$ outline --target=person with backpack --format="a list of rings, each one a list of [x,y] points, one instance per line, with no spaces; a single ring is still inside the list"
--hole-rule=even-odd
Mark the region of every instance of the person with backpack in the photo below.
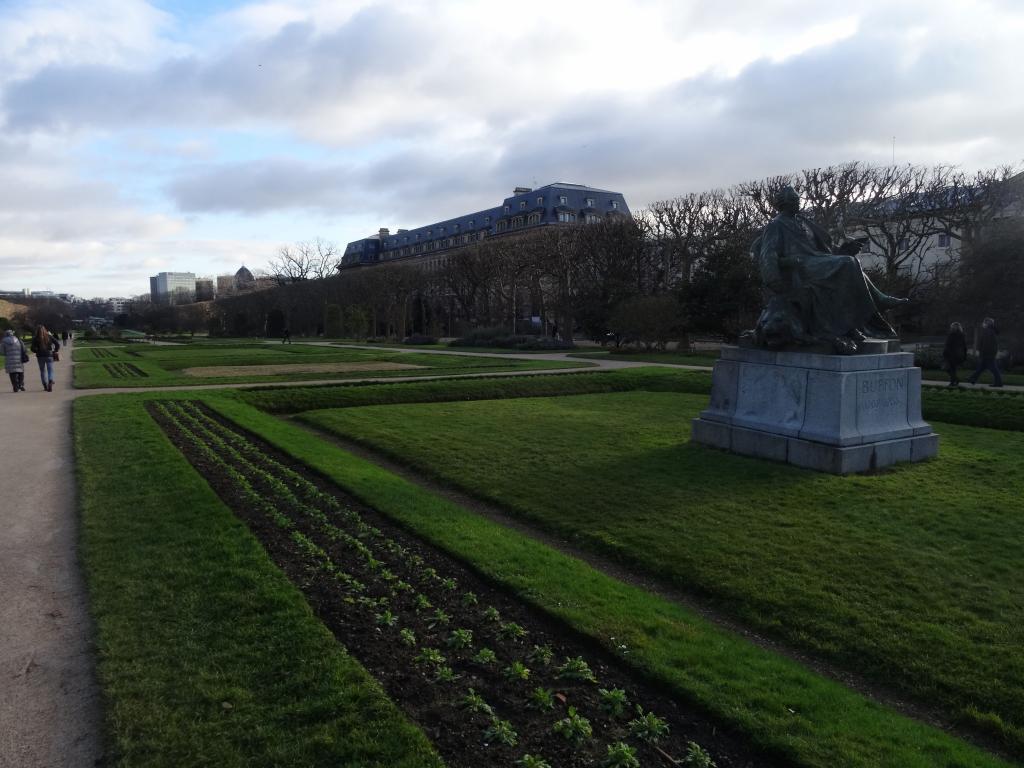
[[[7,329],[0,343],[3,352],[5,363],[5,370],[9,375],[14,393],[25,391],[24,382],[24,364],[29,358],[28,353],[20,339],[14,334],[13,330]]]
[[[53,362],[59,359],[58,352],[60,348],[60,344],[56,337],[50,333],[43,325],[38,325],[32,340],[31,349],[36,356],[44,389],[52,393],[55,380],[53,370]]]

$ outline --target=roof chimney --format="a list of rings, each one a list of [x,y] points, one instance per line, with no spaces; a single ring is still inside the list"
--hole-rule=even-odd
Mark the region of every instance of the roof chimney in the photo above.
[[[514,188],[513,194],[514,196],[531,192],[531,188],[518,186]]]
[[[388,228],[380,228],[379,231],[379,237],[383,239],[384,238],[388,237],[390,233]]]

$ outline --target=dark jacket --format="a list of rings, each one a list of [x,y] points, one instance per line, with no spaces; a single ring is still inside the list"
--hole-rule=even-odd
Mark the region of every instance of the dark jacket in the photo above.
[[[54,352],[60,350],[60,343],[54,335],[50,334],[49,338],[50,342],[49,346],[45,348],[41,348],[40,341],[38,335],[34,336],[31,345],[31,350],[39,358],[52,358]]]
[[[962,331],[951,331],[946,338],[942,358],[949,363],[958,365],[963,363],[966,359],[967,355],[967,347],[965,335]]]
[[[985,360],[994,360],[996,356],[998,349],[997,335],[994,327],[982,327],[978,345],[978,351],[981,358]]]

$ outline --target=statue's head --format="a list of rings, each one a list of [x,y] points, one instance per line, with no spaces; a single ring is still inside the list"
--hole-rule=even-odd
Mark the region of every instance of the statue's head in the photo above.
[[[785,185],[777,190],[773,198],[773,204],[775,209],[781,213],[795,214],[799,211],[800,205],[800,199],[799,195],[793,187],[789,185]]]

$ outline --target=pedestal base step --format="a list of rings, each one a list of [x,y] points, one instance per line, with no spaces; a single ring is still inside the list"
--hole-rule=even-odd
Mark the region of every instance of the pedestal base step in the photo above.
[[[738,427],[715,421],[698,418],[692,421],[691,439],[698,443],[744,455],[778,461],[802,467],[841,475],[871,471],[898,463],[922,461],[936,456],[938,451],[938,435],[933,433],[844,447],[835,446],[772,433]]]

